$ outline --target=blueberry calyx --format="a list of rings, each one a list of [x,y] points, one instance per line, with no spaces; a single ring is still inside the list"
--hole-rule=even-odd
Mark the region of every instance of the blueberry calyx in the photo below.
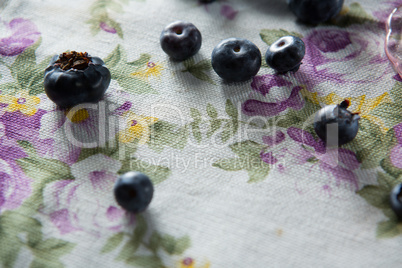
[[[58,59],[55,63],[56,66],[60,66],[61,69],[65,71],[65,70],[72,69],[82,70],[88,67],[88,66],[91,61],[91,60],[87,52],[81,53],[83,52],[79,52],[74,51],[70,52],[66,52],[61,54]]]

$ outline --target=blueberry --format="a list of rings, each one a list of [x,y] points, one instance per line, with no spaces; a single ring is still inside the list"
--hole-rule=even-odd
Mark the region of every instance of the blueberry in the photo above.
[[[402,184],[397,184],[393,189],[390,195],[390,201],[391,207],[392,209],[400,220],[402,220]]]
[[[191,23],[182,21],[176,21],[166,26],[163,30],[160,36],[160,42],[161,46],[165,53],[169,55],[174,60],[182,61],[189,58],[197,53],[201,47],[202,39],[200,31]]]
[[[199,0],[200,3],[211,3],[217,1],[215,0]]]
[[[266,61],[269,66],[274,69],[279,73],[284,73],[290,71],[297,71],[305,54],[305,45],[303,41],[299,37],[293,36],[284,36],[272,44],[268,49],[265,56]]]
[[[151,201],[153,196],[153,185],[149,177],[142,173],[138,172],[131,171],[124,174],[119,177],[115,184],[114,188],[114,192],[115,198],[118,204],[126,210],[135,213],[139,213],[143,211],[147,208]]]
[[[360,116],[351,112],[346,109],[351,104],[347,99],[340,104],[338,105],[332,105],[326,106],[318,111],[315,116],[314,121],[314,128],[316,133],[322,140],[326,141],[327,145],[342,145],[353,140],[357,134],[359,126],[359,122]],[[327,134],[329,139],[327,141]],[[327,133],[327,128],[329,132]]]
[[[215,47],[212,53],[212,66],[216,73],[222,78],[230,82],[240,82],[248,80],[257,74],[261,65],[261,54],[257,46],[248,40],[240,38],[230,38],[222,41]]]
[[[84,102],[97,102],[102,98],[110,83],[111,75],[104,63],[99,57],[92,57],[86,53],[72,51],[58,55],[54,55],[49,65],[45,71],[44,80],[44,86],[47,96],[60,107],[66,108],[71,107]]]
[[[288,0],[288,5],[290,9],[297,17],[299,19],[304,22],[312,24],[316,24],[327,21],[332,18],[339,14],[341,10],[345,0]]]

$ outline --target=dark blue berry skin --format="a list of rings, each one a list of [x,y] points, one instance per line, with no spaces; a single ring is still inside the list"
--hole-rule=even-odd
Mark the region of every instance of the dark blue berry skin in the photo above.
[[[80,70],[74,69],[62,70],[59,65],[55,63],[59,58],[59,55],[54,55],[44,74],[44,85],[45,91],[48,97],[61,108],[69,108],[81,103],[92,102],[97,102],[102,98],[110,83],[111,75],[104,63],[99,57],[89,57],[91,61],[86,69]]]
[[[202,41],[202,37],[200,32],[192,23],[181,21],[176,21],[166,26],[163,30],[160,36],[160,43],[163,50],[168,55],[173,59],[178,61],[182,61],[187,59],[196,54],[200,50]]]
[[[352,113],[346,109],[349,105],[349,101],[345,100],[341,104],[337,105],[330,105],[326,106],[318,111],[315,116],[314,123],[314,129],[318,136],[330,146],[342,145],[347,143],[353,140],[357,134],[359,126],[359,122],[360,116]],[[327,127],[330,131],[329,136],[330,140],[327,140]],[[336,139],[336,126],[338,130],[338,139]]]
[[[220,77],[229,82],[241,82],[249,80],[258,73],[261,65],[261,54],[257,46],[248,40],[240,38],[230,38],[222,41],[214,48],[211,58],[212,66],[215,71]]]
[[[392,210],[394,211],[397,216],[399,220],[402,220],[402,184],[397,184],[393,189],[390,195],[390,202]]]
[[[299,19],[303,22],[312,24],[316,24],[324,22],[338,15],[341,10],[345,0],[288,0],[288,5],[290,9],[297,17]]]
[[[149,177],[144,174],[139,172],[135,172],[131,171],[124,174],[119,177],[115,184],[114,188],[114,192],[115,198],[118,204],[126,210],[130,212],[137,213],[143,212],[147,208],[150,203],[152,199],[154,190],[153,185]]]
[[[289,71],[293,71],[294,72],[298,70],[304,57],[305,53],[305,45],[303,41],[299,37],[293,36],[286,36],[281,38],[272,44],[268,49],[265,55],[265,59],[268,65],[279,73],[285,73]]]

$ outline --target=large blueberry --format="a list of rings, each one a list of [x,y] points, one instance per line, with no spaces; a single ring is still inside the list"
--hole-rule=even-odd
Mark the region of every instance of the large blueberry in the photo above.
[[[266,61],[269,66],[275,70],[280,73],[284,73],[290,71],[297,71],[305,54],[305,45],[303,41],[299,37],[293,36],[286,36],[281,38],[272,44],[268,49],[265,56]]]
[[[128,211],[135,213],[139,213],[143,211],[147,208],[150,203],[152,199],[154,190],[153,185],[149,177],[142,173],[138,172],[131,171],[124,174],[119,177],[115,184],[114,189],[115,198],[119,205]]]
[[[402,220],[402,184],[397,184],[393,189],[390,195],[390,201],[391,207],[392,209],[400,220]]]
[[[257,74],[261,65],[261,54],[257,46],[248,40],[240,38],[230,38],[222,41],[215,47],[212,53],[212,67],[219,76],[224,79],[231,82],[240,82],[248,80]]]
[[[162,48],[165,53],[169,55],[172,59],[180,61],[187,59],[196,54],[199,50],[201,46],[202,41],[202,37],[200,32],[192,23],[181,21],[176,21],[166,26],[163,30],[160,36],[160,43]]]
[[[342,145],[353,140],[357,134],[359,126],[359,122],[360,116],[351,112],[346,109],[350,104],[348,100],[344,100],[341,104],[337,105],[330,105],[326,106],[318,111],[315,116],[314,121],[314,127],[316,134],[330,146]]]
[[[55,55],[52,59],[49,65],[45,71],[44,80],[44,86],[47,96],[60,107],[66,108],[71,107],[84,102],[97,102],[102,98],[110,83],[111,75],[104,63],[100,58],[90,56],[86,53],[72,51],[59,55]]]
[[[316,24],[327,21],[337,15],[341,10],[345,0],[288,0],[288,5],[291,11],[302,21],[307,23]]]

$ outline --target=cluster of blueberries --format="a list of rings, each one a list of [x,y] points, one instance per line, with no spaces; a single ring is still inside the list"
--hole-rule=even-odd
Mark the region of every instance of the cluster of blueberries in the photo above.
[[[44,86],[47,96],[60,107],[68,109],[81,103],[98,101],[102,98],[110,83],[111,75],[108,69],[100,58],[91,56],[86,53],[71,51],[54,56],[45,71]],[[257,74],[261,66],[262,56],[257,46],[248,40],[240,38],[229,38],[222,41],[213,49],[211,59],[212,67],[219,76],[228,82],[238,82],[247,81]],[[342,145],[353,140],[357,134],[360,116],[347,110],[350,104],[347,99],[338,105],[329,105],[324,107],[317,112],[314,119],[314,128],[316,133],[329,147]],[[176,21],[166,26],[160,36],[160,43],[163,51],[176,61],[183,61],[193,56],[200,50],[202,41],[201,32],[190,22]],[[126,210],[135,213],[143,212],[151,202],[153,195],[153,186],[149,177],[144,174],[132,171],[126,173],[119,177],[115,184],[114,193],[116,201]],[[295,36],[286,36],[279,39],[270,46],[266,52],[265,57],[266,63],[279,74],[298,71],[305,53],[305,46],[302,40]],[[290,8],[301,21],[314,24],[326,21],[339,13],[345,0],[287,0]],[[402,202],[399,196],[402,191],[402,184],[395,187],[391,194],[391,205],[396,214],[402,219]],[[216,0],[198,0],[205,3],[209,3]]]
[[[258,73],[261,65],[261,53],[255,44],[248,40],[240,38],[229,38],[222,41],[213,49],[211,59],[212,67],[219,76],[225,80],[231,82],[238,82],[247,81]],[[354,139],[358,131],[358,124],[359,116],[347,110],[348,106],[350,105],[349,101],[345,101],[340,104],[327,106],[320,110],[316,115],[314,125],[317,135],[331,146],[342,145]],[[173,60],[182,61],[194,56],[201,48],[202,37],[200,32],[192,23],[180,21],[176,21],[166,26],[163,30],[160,36],[160,43],[164,52],[170,56]],[[265,59],[268,65],[274,69],[279,74],[291,71],[296,72],[299,68],[305,53],[305,46],[303,41],[298,37],[289,35],[281,38],[274,42],[268,49],[265,55]],[[335,131],[337,135],[330,135],[327,138],[327,129],[330,124],[335,124],[339,131]]]
[[[212,67],[219,76],[225,80],[231,82],[242,82],[248,80],[257,74],[261,66],[261,53],[257,46],[249,40],[241,38],[229,38],[220,42],[213,50],[211,59]],[[164,52],[170,56],[173,60],[180,61],[186,60],[196,54],[201,49],[202,37],[200,31],[192,23],[181,21],[176,21],[166,26],[163,30],[160,36],[160,43]],[[304,43],[299,37],[293,36],[285,36],[273,43],[268,49],[265,55],[265,59],[268,65],[274,69],[279,73],[285,73],[289,71],[297,71],[305,54],[305,47]]]

